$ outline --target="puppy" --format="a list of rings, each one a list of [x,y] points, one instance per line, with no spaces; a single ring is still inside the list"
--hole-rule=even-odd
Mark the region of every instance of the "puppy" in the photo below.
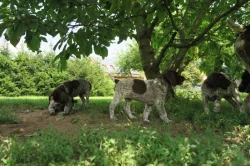
[[[88,105],[89,103],[89,98],[91,91],[92,86],[91,85],[87,80],[83,79],[74,79],[76,80],[68,81],[64,82],[63,85],[58,86],[51,94],[49,97],[49,103],[50,101],[49,108],[49,113],[52,115],[54,115],[56,111],[64,111],[64,115],[66,115],[70,113],[72,109],[74,103],[76,103],[73,97],[79,96],[81,98],[82,102],[82,104],[84,104]],[[86,96],[86,100],[85,98]]]
[[[249,94],[250,90],[250,75],[248,71],[246,69],[242,75],[241,80],[241,82],[239,86],[239,90],[240,92],[244,92],[248,93],[247,97],[244,100],[246,107],[249,118],[250,116],[250,92]]]
[[[130,119],[138,119],[134,116],[133,116],[130,110],[130,106],[131,100],[136,100],[145,103],[145,108],[143,114],[143,123],[149,123],[148,117],[150,113],[152,105],[155,104],[158,111],[162,120],[166,123],[172,122],[168,118],[167,114],[165,110],[164,103],[166,95],[170,86],[182,85],[182,84],[185,79],[183,76],[179,75],[176,71],[172,70],[166,70],[159,78],[148,80],[128,79],[124,79],[116,82],[115,91],[112,102],[109,107],[110,117],[111,120],[117,120],[114,114],[114,111],[118,103],[124,98],[125,102],[124,108],[127,114]]]
[[[221,100],[223,98],[227,100],[234,108],[238,108],[241,112],[244,112],[244,108],[240,99],[240,97],[239,93],[237,89],[237,85],[233,82],[229,80],[227,76],[223,74],[218,72],[215,72],[208,76],[208,77],[202,84],[201,88],[203,104],[205,112],[209,113],[208,101],[210,101],[214,102],[214,107],[213,111],[215,112],[219,112],[220,108]]]

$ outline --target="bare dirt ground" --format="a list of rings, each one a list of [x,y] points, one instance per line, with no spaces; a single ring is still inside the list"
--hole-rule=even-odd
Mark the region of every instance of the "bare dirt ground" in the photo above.
[[[188,135],[193,128],[191,124],[187,122],[181,122],[170,124],[166,124],[162,123],[160,119],[156,119],[152,120],[150,124],[143,124],[141,120],[132,121],[128,120],[124,114],[117,116],[119,120],[115,122],[110,121],[108,114],[101,113],[85,112],[75,112],[74,114],[67,116],[63,116],[60,112],[54,116],[50,115],[47,110],[35,110],[33,111],[25,111],[17,112],[16,115],[20,122],[19,124],[0,124],[0,137],[10,137],[17,136],[22,139],[33,135],[36,131],[40,131],[45,129],[52,128],[58,131],[71,134],[76,136],[79,132],[82,127],[86,127],[96,129],[101,127],[99,126],[103,126],[111,130],[122,129],[126,128],[128,126],[139,127],[137,126],[147,127],[151,127],[156,129],[161,132],[167,132],[171,131],[171,135]]]
[[[90,114],[84,114],[81,112],[77,112],[71,115],[65,116],[63,116],[61,112],[53,116],[50,115],[47,110],[35,110],[33,111],[25,111],[17,112],[16,115],[20,122],[19,124],[0,124],[0,137],[10,137],[16,135],[20,137],[24,137],[29,136],[35,133],[35,132],[53,127],[56,130],[61,131],[66,133],[77,134],[79,128],[83,126],[89,125],[91,122],[94,127],[98,122],[94,120],[96,119],[90,118],[93,116]],[[109,120],[106,114],[102,115],[104,116],[99,116],[98,121],[101,122],[106,123],[107,120]]]

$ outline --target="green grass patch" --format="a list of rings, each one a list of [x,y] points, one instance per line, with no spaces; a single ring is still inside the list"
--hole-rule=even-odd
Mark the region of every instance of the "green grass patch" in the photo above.
[[[144,108],[144,104],[139,102],[133,101],[131,105],[131,111],[139,118],[138,122],[126,120],[126,115],[123,109],[123,100],[117,107],[115,113],[121,119],[116,122],[107,121],[106,124],[99,122],[96,119],[104,114],[108,115],[109,105],[113,97],[90,97],[90,107],[81,111],[86,119],[86,125],[79,130],[77,135],[73,135],[62,133],[52,128],[35,132],[34,134],[23,139],[16,137],[8,138],[0,137],[0,165],[98,165],[102,166],[113,165],[150,165],[148,166],[160,165],[250,165],[250,122],[247,114],[242,114],[237,110],[233,110],[229,104],[223,100],[221,106],[221,111],[217,113],[212,112],[213,103],[208,103],[211,111],[208,115],[204,113],[200,92],[179,90],[178,89],[176,98],[166,101],[165,105],[169,118],[175,122],[171,124],[164,124],[159,118],[158,112],[154,106],[149,118],[151,122],[149,126],[141,125],[142,113]],[[22,110],[48,109],[48,101],[47,97],[39,97],[35,98],[31,97],[4,98],[0,97],[0,123],[16,123],[16,118],[14,112]],[[70,124],[77,125],[80,121],[80,115],[70,119]],[[81,101],[77,97],[78,102],[75,107],[80,109]]]
[[[250,165],[249,154],[249,142],[243,140],[241,144],[226,143],[225,139],[228,135],[222,136],[207,131],[202,138],[194,134],[190,137],[180,137],[182,136],[173,137],[167,133],[160,133],[150,128],[138,127],[129,127],[124,130],[120,130],[110,132],[110,129],[100,126],[100,128],[95,130],[86,128],[82,128],[78,135],[75,139],[69,135],[58,132],[51,129],[36,133],[34,137],[30,137],[23,141],[15,138],[10,138],[2,139],[3,144],[0,147],[0,158],[2,163],[8,165],[65,165],[98,165],[102,166],[117,165],[177,165]],[[243,127],[237,127],[242,133],[249,134],[249,128]],[[233,139],[238,133],[229,135]]]

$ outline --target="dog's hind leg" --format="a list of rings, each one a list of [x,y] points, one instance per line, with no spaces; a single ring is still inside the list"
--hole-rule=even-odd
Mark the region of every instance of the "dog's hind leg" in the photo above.
[[[158,102],[157,104],[156,102],[156,107],[160,115],[160,117],[165,123],[169,123],[173,121],[171,120],[169,120],[167,114],[166,110],[165,112],[164,102]]]
[[[137,117],[133,115],[132,114],[130,109],[131,99],[127,99],[127,97],[125,100],[124,109],[130,119],[137,119]]]
[[[145,108],[143,114],[143,122],[145,123],[149,123],[150,121],[149,122],[148,117],[151,111],[151,105],[145,104]]]
[[[123,98],[115,93],[112,101],[109,107],[110,119],[114,121],[117,120],[119,120],[115,117],[114,112],[114,111],[117,105],[120,101],[120,100]]]

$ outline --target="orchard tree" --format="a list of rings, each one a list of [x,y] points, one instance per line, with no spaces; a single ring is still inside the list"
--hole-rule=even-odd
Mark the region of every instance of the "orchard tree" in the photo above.
[[[26,0],[5,0],[1,3],[0,10],[0,18],[2,18],[0,26],[0,35],[4,34],[6,39],[10,41],[15,46],[23,35],[25,40],[30,49],[34,51],[39,51],[41,41],[46,41],[46,35],[50,35],[54,36],[59,35],[60,39],[53,49],[61,49],[56,59],[60,59],[63,68],[65,67],[67,59],[73,55],[79,58],[82,56],[87,56],[91,54],[93,49],[95,53],[104,57],[108,55],[107,47],[113,42],[115,37],[119,37],[119,43],[128,38],[133,38],[137,41],[139,48],[141,64],[147,78],[154,78],[160,74],[160,66],[163,62],[165,58],[171,59],[171,63],[168,64],[168,67],[176,70],[181,69],[183,64],[185,65],[192,61],[192,57],[186,56],[188,51],[192,50],[192,47],[197,45],[204,41],[209,42],[209,36],[224,27],[220,25],[225,25],[226,19],[229,15],[236,19],[232,14],[239,13],[241,14],[248,10],[249,0],[221,0],[223,1],[207,0],[198,1],[190,0],[101,0],[36,0],[27,2]]]

